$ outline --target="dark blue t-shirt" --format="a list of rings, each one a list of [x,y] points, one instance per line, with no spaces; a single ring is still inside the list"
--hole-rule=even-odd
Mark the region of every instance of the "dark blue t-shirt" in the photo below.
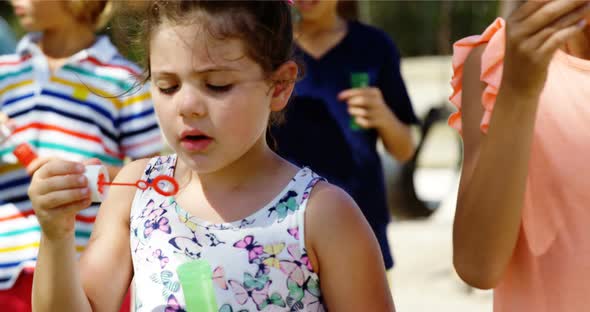
[[[406,124],[416,123],[417,119],[413,111],[400,71],[400,58],[398,50],[390,38],[381,30],[356,22],[348,22],[348,34],[334,47],[317,60],[298,48],[296,53],[305,63],[305,76],[295,87],[294,95],[286,110],[286,120],[282,125],[272,128],[271,134],[277,143],[277,152],[286,159],[300,166],[308,166],[332,183],[341,187],[353,197],[373,227],[389,223],[389,219],[382,166],[376,147],[378,136],[376,130],[352,130],[346,102],[339,101],[337,97],[338,93],[351,87],[350,76],[352,72],[368,72],[371,86],[376,86],[380,89],[387,104],[399,119]]]

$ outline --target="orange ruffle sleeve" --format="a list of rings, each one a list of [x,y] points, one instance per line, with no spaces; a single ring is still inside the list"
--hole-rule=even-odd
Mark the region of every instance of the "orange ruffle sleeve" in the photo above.
[[[449,117],[448,124],[453,128],[461,132],[462,130],[461,115],[461,100],[462,90],[463,68],[465,62],[472,49],[480,44],[487,43],[487,46],[482,56],[481,62],[482,66],[480,80],[487,85],[482,95],[482,103],[484,110],[484,114],[480,126],[481,130],[486,134],[488,127],[500,84],[502,73],[505,44],[505,21],[498,17],[484,32],[482,35],[471,36],[457,41],[453,46],[453,55],[452,59],[453,75],[451,83],[453,92],[449,99],[458,110]]]

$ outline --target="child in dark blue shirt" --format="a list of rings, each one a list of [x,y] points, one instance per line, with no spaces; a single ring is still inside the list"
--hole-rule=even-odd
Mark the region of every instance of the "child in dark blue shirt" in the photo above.
[[[387,150],[393,157],[402,162],[411,158],[414,152],[409,126],[417,121],[400,72],[400,55],[394,43],[382,30],[354,21],[346,21],[337,14],[337,1],[302,2],[294,1],[302,19],[296,24],[297,53],[305,64],[305,76],[296,86],[293,99],[287,110],[284,123],[273,128],[271,133],[276,142],[278,154],[301,166],[308,166],[348,192],[359,205],[379,241],[386,268],[391,269],[393,262],[385,230],[391,217],[387,207],[384,178],[380,159],[376,147],[377,139],[381,138]],[[368,88],[351,88],[351,77],[353,73],[368,74]]]

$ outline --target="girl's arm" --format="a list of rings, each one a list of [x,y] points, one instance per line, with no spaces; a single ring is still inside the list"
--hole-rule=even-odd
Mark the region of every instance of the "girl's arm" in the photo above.
[[[506,33],[506,48],[503,77],[487,135],[483,135],[479,128],[483,113],[481,96],[485,86],[480,82],[481,56],[485,46],[475,47],[464,66],[462,105],[462,114],[464,153],[464,161],[453,230],[454,266],[462,279],[475,287],[486,289],[495,287],[500,280],[512,256],[519,233],[529,160],[538,100],[545,82],[548,65],[554,52],[567,38],[581,29],[576,24],[587,10],[582,3],[565,0],[558,0],[549,2],[529,2],[523,5],[508,19]]]
[[[455,268],[461,278],[470,285],[484,289],[495,287],[511,257],[518,235],[534,122],[535,98],[523,98],[519,100],[512,95],[498,96],[488,135],[484,136],[480,130],[480,122],[483,115],[483,109],[480,98],[485,87],[479,79],[480,69],[480,60],[484,45],[474,49],[464,65],[462,105],[462,116],[464,153],[462,173],[453,229],[453,260]],[[502,102],[519,103],[510,108],[524,111],[502,112]]]
[[[415,152],[415,145],[412,138],[410,126],[403,123],[397,118],[393,112],[389,111],[385,113],[384,119],[386,120],[377,130],[385,148],[394,158],[403,163],[411,159]]]
[[[112,187],[107,198],[102,204],[87,248],[78,263],[76,256],[73,223],[76,212],[88,206],[90,202],[74,207],[75,203],[64,203],[71,207],[65,207],[51,200],[74,190],[65,180],[73,177],[74,170],[68,167],[76,163],[60,161],[52,161],[40,168],[35,175],[29,192],[36,212],[39,216],[43,231],[34,281],[32,298],[34,311],[117,311],[120,307],[122,300],[128,289],[132,276],[132,267],[129,243],[129,222],[130,208],[136,188],[128,187]],[[116,179],[122,182],[135,181],[140,176],[148,160],[140,160],[131,163],[123,168]]]
[[[365,218],[356,204],[344,191],[326,183],[319,183],[312,192],[305,215],[305,233],[306,245],[314,270],[319,273],[322,295],[329,310],[342,312],[351,311],[364,311],[387,312],[395,310],[385,272],[384,265],[378,243]]]

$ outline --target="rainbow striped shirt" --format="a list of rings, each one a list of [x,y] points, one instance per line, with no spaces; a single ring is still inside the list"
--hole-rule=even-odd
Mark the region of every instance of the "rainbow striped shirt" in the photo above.
[[[121,56],[107,37],[99,37],[93,46],[74,55],[61,67],[53,72],[49,70],[47,60],[35,43],[40,38],[40,34],[29,34],[20,41],[15,55],[0,56],[0,109],[16,122],[17,127],[9,143],[0,146],[0,289],[7,289],[13,285],[21,270],[34,267],[40,239],[40,228],[27,195],[30,178],[21,166],[16,164],[12,151],[15,144],[26,141],[30,143],[41,157],[51,156],[76,161],[98,157],[104,164],[122,166],[125,157],[138,158],[157,153],[162,149],[162,141],[148,88],[140,85],[136,89],[139,68]],[[78,251],[82,251],[88,241],[98,208],[97,204],[79,213],[76,219],[76,243]]]

